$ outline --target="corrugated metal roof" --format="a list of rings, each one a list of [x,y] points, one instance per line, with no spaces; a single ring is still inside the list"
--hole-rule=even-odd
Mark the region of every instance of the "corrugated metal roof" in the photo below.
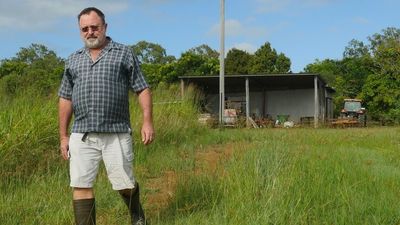
[[[321,78],[322,77],[318,74],[292,73],[294,74],[274,74],[252,75],[226,75],[224,80],[225,84],[225,92],[245,92],[245,81],[247,77],[249,79],[249,83],[250,91],[278,90],[295,89],[308,89],[314,87],[314,78],[317,77],[321,86],[325,87],[329,92],[336,92],[333,88],[327,86],[325,81]],[[188,83],[193,84],[201,88],[210,93],[219,93],[219,75],[214,75],[212,76],[184,76],[178,77],[183,81],[188,84]]]

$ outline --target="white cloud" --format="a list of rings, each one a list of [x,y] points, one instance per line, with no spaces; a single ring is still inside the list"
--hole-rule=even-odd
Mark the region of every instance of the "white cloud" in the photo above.
[[[56,0],[58,1],[50,0],[20,0],[8,1],[0,0],[0,29],[11,29],[20,31],[23,30],[44,30],[50,28],[67,17],[76,17],[83,8],[91,6],[97,7],[103,11],[107,17],[107,13],[112,13],[122,11],[128,8],[129,2],[128,0],[117,0],[111,1],[103,0],[99,0],[95,2],[88,0]]]
[[[257,49],[257,47],[252,44],[248,43],[236,43],[236,45],[235,43],[231,49],[234,48],[245,51],[251,54],[253,54]]]
[[[228,36],[232,36],[236,37],[238,36],[255,37],[264,36],[268,33],[266,29],[262,27],[255,27],[247,26],[243,25],[240,21],[231,19],[225,21],[225,35]],[[216,23],[218,24],[213,25],[209,32],[207,32],[211,35],[219,35],[220,33],[220,23]]]

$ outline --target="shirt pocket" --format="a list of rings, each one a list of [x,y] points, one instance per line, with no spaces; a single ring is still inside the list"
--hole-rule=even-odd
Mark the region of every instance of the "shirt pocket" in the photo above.
[[[126,82],[124,68],[121,62],[115,60],[113,61],[109,59],[103,59],[105,60],[98,64],[93,68],[95,69],[94,74],[97,77],[101,80],[117,82]]]

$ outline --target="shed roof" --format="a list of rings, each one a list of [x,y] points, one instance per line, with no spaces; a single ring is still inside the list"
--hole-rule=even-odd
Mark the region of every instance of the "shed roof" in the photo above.
[[[325,81],[321,78],[319,74],[314,74],[295,73],[291,74],[275,74],[253,75],[224,75],[225,88],[225,92],[243,92],[245,89],[245,79],[248,78],[249,80],[249,86],[251,91],[277,90],[298,89],[305,89],[314,88],[314,80],[316,76],[321,85],[331,92],[335,92],[335,90],[327,85]],[[219,93],[219,75],[214,75],[212,76],[184,76],[178,77],[182,80],[187,83],[191,83],[206,90],[210,93]]]

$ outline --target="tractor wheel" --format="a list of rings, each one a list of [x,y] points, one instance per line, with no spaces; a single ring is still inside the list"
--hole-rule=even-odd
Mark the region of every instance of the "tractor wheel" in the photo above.
[[[359,115],[358,120],[358,121],[360,125],[360,126],[365,127],[366,127],[367,118],[365,114],[361,115]]]

